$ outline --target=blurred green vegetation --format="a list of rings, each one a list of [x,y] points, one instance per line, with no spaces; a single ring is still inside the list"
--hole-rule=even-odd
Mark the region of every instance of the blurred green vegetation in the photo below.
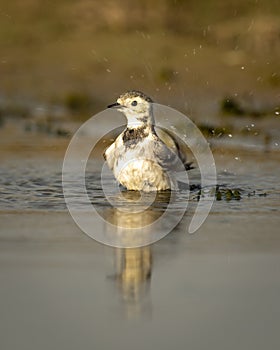
[[[209,113],[209,118],[222,106],[223,111],[236,108],[226,103],[228,96],[240,95],[248,93],[264,100],[264,104],[276,105],[277,101],[280,71],[280,2],[276,0],[259,1],[247,0],[226,1],[218,0],[201,1],[187,0],[161,0],[130,2],[126,0],[108,1],[75,0],[45,1],[36,0],[8,1],[0,0],[0,97],[14,101],[18,99],[32,99],[64,105],[69,114],[89,116],[114,100],[123,91],[133,88],[145,91],[161,103],[171,104],[181,110],[195,114]]]

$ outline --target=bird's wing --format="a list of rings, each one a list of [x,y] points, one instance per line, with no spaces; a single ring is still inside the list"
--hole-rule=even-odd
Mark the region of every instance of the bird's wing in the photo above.
[[[178,153],[176,149],[172,149],[168,147],[167,146],[161,139],[157,138],[154,143],[153,146],[153,153],[154,157],[159,165],[164,169],[167,171],[183,171],[184,169],[184,164],[180,158]]]
[[[187,148],[184,142],[177,136],[168,130],[164,128],[160,127],[156,127],[156,132],[158,136],[162,141],[170,150],[174,152],[183,164],[184,164],[185,170],[188,170],[193,169],[192,162],[188,162],[187,157]]]

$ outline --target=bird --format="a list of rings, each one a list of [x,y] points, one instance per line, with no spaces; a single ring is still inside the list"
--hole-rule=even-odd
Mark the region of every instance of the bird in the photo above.
[[[153,110],[153,100],[141,91],[131,90],[120,95],[116,102],[107,106],[107,108],[113,108],[124,114],[127,120],[126,127],[110,146],[103,153],[104,158],[119,184],[127,190],[150,192],[154,191],[177,190],[178,184],[173,174],[180,171],[193,169],[192,163],[187,162],[186,156],[182,146],[182,142],[178,139],[166,129],[160,128],[156,128]]]

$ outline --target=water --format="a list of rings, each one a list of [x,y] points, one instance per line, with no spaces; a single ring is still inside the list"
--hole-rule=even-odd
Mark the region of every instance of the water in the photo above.
[[[0,266],[1,342],[3,349],[100,349],[141,349],[146,348],[175,349],[250,349],[279,348],[279,333],[280,310],[279,303],[280,281],[279,275],[280,261],[279,206],[280,200],[279,175],[280,165],[278,153],[249,152],[243,149],[225,152],[215,150],[220,190],[236,189],[240,191],[241,199],[228,200],[223,195],[220,201],[215,201],[208,219],[195,234],[188,234],[187,229],[197,203],[198,189],[179,191],[171,207],[171,213],[175,214],[190,195],[188,206],[183,218],[170,234],[156,243],[142,248],[120,249],[107,247],[91,239],[78,228],[66,209],[61,186],[61,169],[63,156],[68,140],[19,134],[5,141],[2,131],[1,170],[0,183],[1,197]],[[162,215],[171,198],[165,194],[160,195],[152,205],[148,215],[125,212],[118,216],[105,197],[100,185],[98,170],[100,160],[92,159],[87,184],[91,199],[99,214],[127,225],[132,225],[132,220],[147,220]],[[98,214],[92,219],[94,229],[101,235],[106,235],[106,224],[99,221]],[[117,201],[122,208],[133,203],[133,195],[126,194]],[[73,196],[82,208],[84,204],[76,187]],[[195,170],[191,182],[196,184],[199,178]]]

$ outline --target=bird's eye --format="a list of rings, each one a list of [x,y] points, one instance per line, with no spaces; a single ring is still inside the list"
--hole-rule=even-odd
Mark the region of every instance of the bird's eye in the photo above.
[[[131,104],[132,106],[136,106],[137,105],[137,101],[135,99]]]

